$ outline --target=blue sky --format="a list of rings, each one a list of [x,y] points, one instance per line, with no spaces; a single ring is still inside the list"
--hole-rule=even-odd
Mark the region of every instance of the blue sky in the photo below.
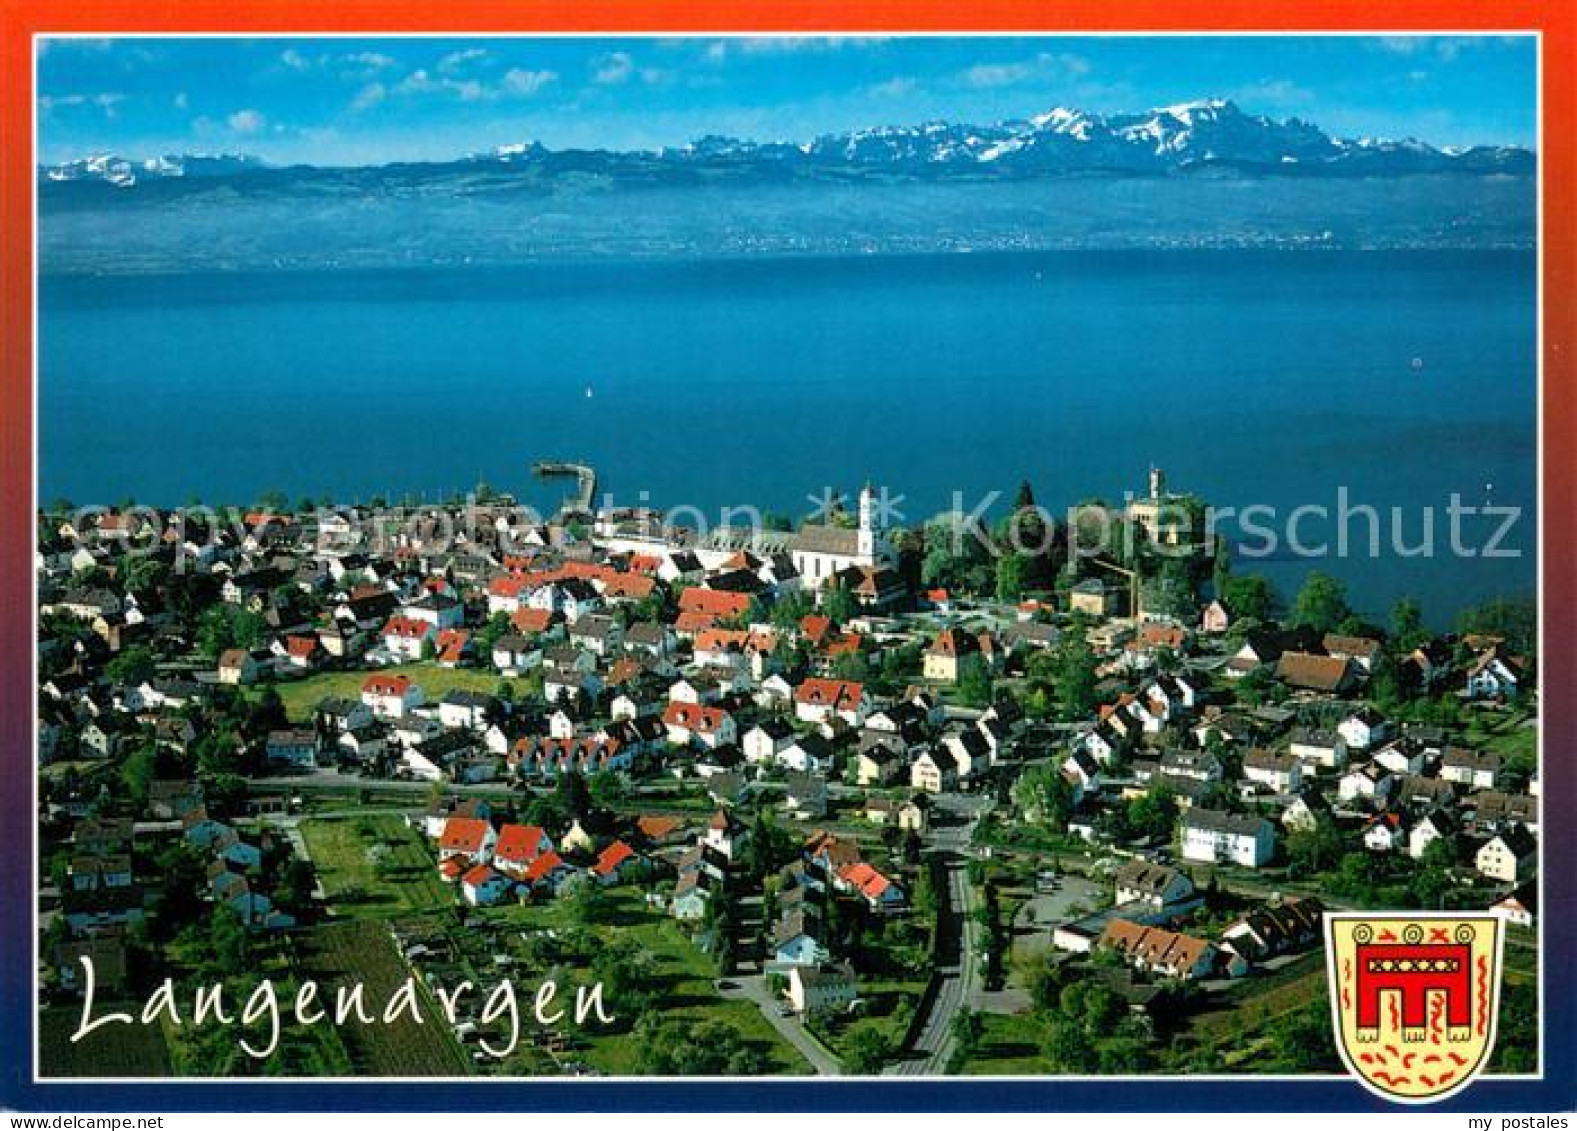
[[[792,141],[863,126],[943,119],[978,122],[1029,116],[1060,104],[1098,112],[1138,110],[1204,97],[1231,97],[1249,112],[1305,118],[1337,135],[1417,136],[1438,145],[1536,143],[1535,44],[1531,37],[1276,37],[991,37],[590,39],[586,38],[358,38],[45,40],[38,61],[39,156],[49,162],[109,151],[136,158],[164,152],[247,152],[279,163],[352,164],[448,158],[518,141],[538,140],[551,147],[643,148],[683,143],[708,133]]]

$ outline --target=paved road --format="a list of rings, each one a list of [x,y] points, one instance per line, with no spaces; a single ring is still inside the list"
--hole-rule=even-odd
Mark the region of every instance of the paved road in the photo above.
[[[780,1010],[780,1002],[768,991],[764,977],[752,975],[728,980],[734,984],[732,988],[719,990],[725,999],[748,1000],[756,1003],[766,1021],[811,1064],[817,1076],[836,1076],[842,1073],[841,1065],[819,1042],[808,1033],[797,1016],[784,1016]]]
[[[939,1075],[944,1073],[953,1048],[952,1024],[961,1007],[978,1008],[981,991],[975,957],[978,927],[972,917],[976,899],[968,872],[971,834],[981,812],[990,804],[981,798],[945,797],[938,800],[939,811],[953,817],[955,822],[937,826],[931,850],[942,862],[947,878],[947,902],[937,928],[942,947],[938,969],[939,985],[928,1012],[904,1058],[886,1067],[884,1075]]]

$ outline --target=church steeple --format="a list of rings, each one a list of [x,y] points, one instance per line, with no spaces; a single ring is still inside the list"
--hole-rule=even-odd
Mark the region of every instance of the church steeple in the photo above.
[[[876,492],[868,479],[859,493],[857,554],[862,564],[875,564],[877,556],[878,522]]]

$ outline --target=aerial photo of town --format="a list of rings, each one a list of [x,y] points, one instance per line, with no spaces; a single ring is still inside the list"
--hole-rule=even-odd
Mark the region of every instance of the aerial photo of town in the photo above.
[[[1322,932],[1327,910],[1492,910],[1508,925],[1493,1074],[1538,1072],[1540,805],[1533,258],[1531,59],[1516,42],[1299,43],[1265,42],[240,40],[53,43],[40,55],[40,488],[36,526],[38,1072],[45,1077],[1189,1076],[1338,1074]],[[1499,118],[1428,113],[1433,73],[1519,95]],[[1367,74],[1386,117],[1317,85],[1339,58]],[[1233,96],[1162,102],[1193,58]],[[1279,65],[1308,97],[1247,81]]]

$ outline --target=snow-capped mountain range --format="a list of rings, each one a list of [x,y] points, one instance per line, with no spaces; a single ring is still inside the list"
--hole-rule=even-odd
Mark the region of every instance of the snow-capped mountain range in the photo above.
[[[232,154],[194,154],[190,155],[166,155],[135,161],[112,155],[98,155],[42,168],[42,178],[48,182],[101,181],[123,187],[134,185],[139,179],[196,178],[221,177],[266,167],[257,157]]]
[[[821,137],[807,143],[761,142],[709,136],[688,145],[654,151],[550,150],[535,142],[511,144],[455,161],[361,169],[268,168],[254,157],[162,157],[138,162],[102,155],[39,170],[46,183],[96,181],[123,187],[154,181],[261,174],[272,179],[323,177],[363,180],[383,172],[403,183],[459,175],[532,172],[538,179],[576,173],[641,184],[855,177],[882,174],[908,179],[1013,179],[1080,174],[1164,175],[1214,169],[1289,175],[1379,176],[1450,172],[1528,174],[1534,170],[1534,153],[1518,147],[1437,148],[1419,140],[1343,139],[1304,121],[1247,114],[1230,100],[1209,99],[1129,114],[1103,115],[1060,107],[1032,117],[985,126],[932,122],[914,126],[886,126]]]

